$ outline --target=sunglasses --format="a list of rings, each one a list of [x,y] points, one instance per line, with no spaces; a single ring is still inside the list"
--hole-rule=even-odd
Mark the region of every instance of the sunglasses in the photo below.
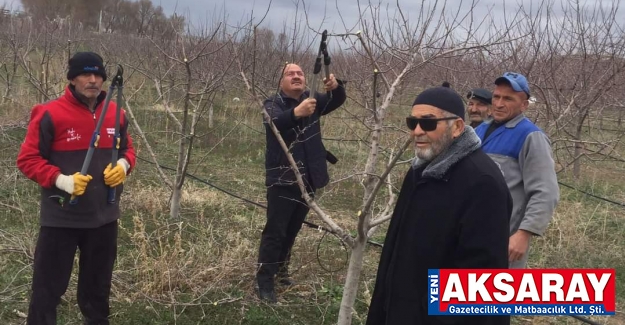
[[[418,124],[423,131],[432,131],[436,130],[439,121],[450,120],[454,120],[459,118],[457,117],[431,118],[419,118],[412,116],[408,116],[406,120],[407,125],[410,130],[415,130]]]

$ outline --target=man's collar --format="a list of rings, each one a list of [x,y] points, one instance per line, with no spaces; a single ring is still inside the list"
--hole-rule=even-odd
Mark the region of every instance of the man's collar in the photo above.
[[[70,84],[69,83],[68,87],[73,97],[80,103],[88,107],[89,108],[88,104],[85,100],[85,98],[78,93],[77,93],[74,85]]]
[[[303,98],[306,94],[306,97],[308,97],[309,91],[307,90],[302,93],[299,97],[300,98],[295,98],[288,96],[281,88],[278,95],[284,103],[284,100],[289,99],[295,100],[299,102],[300,100],[301,102]]]
[[[501,123],[497,123],[494,119],[490,118],[489,119],[484,121],[483,123],[486,124],[497,124],[501,125],[502,123],[505,124],[506,128],[513,128],[517,126],[525,117],[524,113],[520,113],[520,114],[516,116],[510,120]]]
[[[506,128],[515,128],[525,117],[524,113],[520,113],[520,114],[510,120],[505,123]]]
[[[71,84],[71,83],[67,86],[73,98],[85,106],[90,110],[92,110],[91,109],[83,96],[76,92],[74,85]],[[95,106],[94,107],[94,111],[100,103],[104,100],[106,96],[106,92],[105,91],[101,91],[96,100]]]
[[[437,179],[445,179],[449,170],[453,166],[459,161],[481,147],[481,141],[471,126],[465,125],[464,133],[463,131],[459,137],[455,138],[448,147],[430,162],[421,160],[416,156],[412,162],[412,168],[416,170],[422,167],[426,166],[422,173],[422,177],[427,177]]]

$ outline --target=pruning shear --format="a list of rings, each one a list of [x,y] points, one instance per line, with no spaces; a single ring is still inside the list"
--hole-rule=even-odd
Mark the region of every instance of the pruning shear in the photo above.
[[[94,151],[98,146],[100,137],[100,131],[113,93],[116,88],[118,89],[117,96],[117,103],[115,119],[115,127],[112,152],[111,165],[112,168],[116,166],[118,157],[118,151],[120,147],[121,140],[120,131],[120,124],[122,101],[123,77],[123,67],[118,64],[118,70],[112,81],[107,94],[103,108],[92,137],[89,148],[80,172],[83,175],[87,175],[88,169],[91,162]],[[115,203],[116,189],[113,187],[108,190],[107,202],[111,204]],[[76,196],[72,195],[70,199],[70,204],[75,205],[79,202]],[[63,201],[59,203],[63,206]]]
[[[319,80],[319,74],[321,71],[322,61],[322,57],[325,72],[326,80],[330,78],[329,66],[331,62],[331,59],[328,53],[327,48],[327,30],[323,30],[322,36],[319,48],[318,55],[315,61],[313,73],[313,78],[311,92],[311,97],[317,92]],[[331,91],[327,91],[328,98],[331,99]]]

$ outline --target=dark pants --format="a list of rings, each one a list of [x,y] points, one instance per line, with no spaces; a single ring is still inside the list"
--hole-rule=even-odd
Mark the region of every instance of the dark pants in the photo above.
[[[98,228],[88,229],[41,227],[35,252],[32,288],[32,293],[27,321],[27,325],[47,325],[56,324],[56,309],[67,288],[70,279],[77,246],[80,251],[77,296],[78,305],[85,319],[85,324],[92,325],[107,325],[109,313],[109,298],[111,286],[112,274],[117,252],[117,235],[118,231],[117,220]]]
[[[259,266],[257,276],[259,287],[269,288],[273,288],[275,274],[288,274],[288,266],[291,250],[295,241],[296,236],[301,228],[309,209],[305,202],[301,196],[301,192],[296,184],[288,186],[276,186],[268,187],[267,192],[267,221],[261,237],[258,262]],[[312,196],[313,191],[309,190]]]

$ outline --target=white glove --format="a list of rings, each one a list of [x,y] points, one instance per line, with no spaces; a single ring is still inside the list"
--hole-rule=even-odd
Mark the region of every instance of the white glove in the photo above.
[[[71,176],[60,174],[57,178],[55,183],[56,187],[70,194],[72,194],[74,190],[74,181],[72,176]]]
[[[70,176],[61,174],[60,173],[55,182],[56,187],[74,196],[79,196],[83,194],[86,190],[86,188],[90,180],[92,180],[92,176],[88,175],[83,175],[79,173],[81,172],[77,172]]]
[[[119,160],[118,158],[117,164],[121,165],[123,167],[124,171],[124,172],[127,176],[128,169],[130,168],[130,165],[128,161],[124,158],[120,158]]]

